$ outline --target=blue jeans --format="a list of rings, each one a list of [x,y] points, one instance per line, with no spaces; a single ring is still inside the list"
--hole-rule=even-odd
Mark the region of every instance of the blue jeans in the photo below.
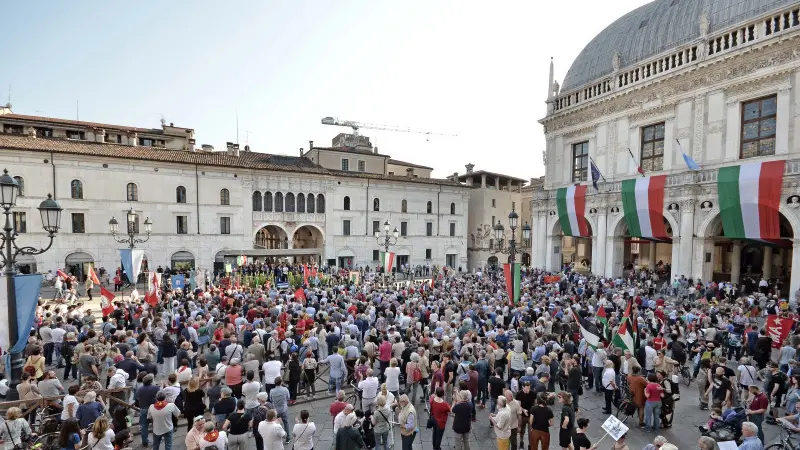
[[[338,392],[341,387],[342,377],[335,378],[332,376],[329,377],[328,389],[328,393],[332,393],[331,391],[334,386],[335,386],[335,391],[332,392]]]
[[[141,430],[141,434],[142,442],[143,446],[147,446],[149,441],[148,416],[147,418],[148,413],[148,409],[143,407],[140,411],[140,415],[139,422]]]
[[[289,428],[288,411],[289,410],[281,412],[277,412],[277,416],[280,417],[283,423],[284,429],[286,433],[286,442],[289,442],[291,439],[291,429]]]
[[[592,366],[593,378],[595,390],[598,392],[602,392],[604,389],[602,385],[602,373],[604,369],[603,367],[596,367]]]
[[[384,433],[375,433],[376,445],[375,450],[389,450],[389,431]]]
[[[656,432],[658,431],[660,424],[660,415],[662,403],[659,401],[654,402],[646,401],[645,408],[645,429]]]
[[[493,414],[497,411],[496,410],[497,398],[490,396],[489,399],[490,413]]]
[[[165,450],[171,450],[172,448],[173,435],[174,431],[170,429],[170,431],[162,435],[153,434],[153,450],[158,450],[162,439],[164,440],[164,446]]]

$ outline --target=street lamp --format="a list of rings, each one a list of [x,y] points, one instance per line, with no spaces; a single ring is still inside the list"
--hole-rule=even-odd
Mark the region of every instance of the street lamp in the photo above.
[[[377,244],[384,249],[384,252],[388,253],[390,245],[396,245],[399,237],[399,232],[395,226],[394,230],[390,233],[391,225],[388,219],[384,224],[384,235],[382,236],[378,230],[374,234]],[[387,273],[384,271],[383,279],[385,284]]]
[[[0,178],[0,207],[2,207],[5,220],[4,232],[1,237],[3,250],[0,254],[2,258],[0,265],[6,278],[8,305],[8,323],[10,343],[10,349],[16,345],[18,335],[17,306],[14,278],[16,271],[16,260],[19,255],[37,255],[42,254],[51,248],[54,239],[60,227],[60,221],[62,209],[56,201],[52,199],[52,195],[48,194],[47,199],[41,202],[38,208],[43,228],[47,233],[50,242],[45,248],[39,249],[29,246],[19,247],[16,242],[18,235],[11,222],[12,209],[15,205],[20,186],[16,180],[8,174],[8,170],[4,169],[3,174]],[[10,388],[7,395],[9,400],[14,400],[17,395],[16,386],[20,381],[24,359],[23,352],[11,353]]]
[[[152,229],[152,222],[149,217],[146,218],[144,224],[145,238],[136,238],[139,234],[136,228],[136,226],[138,215],[131,206],[131,209],[126,213],[127,229],[127,237],[121,238],[117,237],[119,225],[118,221],[113,216],[109,222],[109,229],[112,236],[118,243],[127,243],[129,248],[133,249],[135,244],[147,242],[150,237]]]
[[[505,228],[499,220],[493,228],[495,240],[493,249],[494,253],[499,253],[508,254],[508,262],[513,270],[513,265],[516,261],[517,248],[516,233],[518,226],[518,222],[519,216],[513,208],[508,216],[511,235],[507,246],[504,245]],[[522,243],[527,246],[530,241],[531,226],[526,222],[522,227]],[[513,284],[515,277],[511,275],[511,290],[512,296],[515,291]],[[512,304],[514,300],[512,297]]]

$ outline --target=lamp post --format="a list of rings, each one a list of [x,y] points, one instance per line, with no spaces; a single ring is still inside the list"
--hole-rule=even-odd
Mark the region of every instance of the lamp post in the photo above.
[[[62,209],[56,201],[52,199],[52,195],[48,194],[47,199],[41,202],[38,208],[41,217],[43,228],[48,233],[49,243],[45,248],[39,249],[29,246],[19,247],[16,242],[18,235],[13,226],[11,218],[20,186],[16,180],[8,174],[8,170],[4,169],[3,174],[0,178],[0,207],[2,207],[5,220],[2,237],[3,250],[0,254],[2,258],[0,264],[6,279],[8,306],[7,316],[9,333],[10,349],[16,345],[19,331],[17,317],[17,305],[14,278],[16,271],[16,258],[21,255],[37,255],[42,254],[51,248],[54,239],[60,227],[60,221]],[[23,352],[11,353],[10,388],[7,395],[8,401],[17,396],[16,386],[20,381],[23,363]]]
[[[144,223],[146,238],[136,238],[139,234],[136,228],[138,214],[137,214],[132,207],[126,214],[127,226],[127,237],[117,238],[119,222],[113,216],[109,222],[110,232],[113,238],[119,243],[126,243],[130,249],[135,248],[135,244],[147,242],[150,238],[152,226],[152,222],[149,217],[146,218]]]
[[[396,245],[398,240],[399,232],[396,226],[390,235],[391,223],[387,220],[384,224],[384,235],[381,235],[379,231],[376,231],[374,235],[376,239],[378,245],[383,248],[385,253],[388,253],[390,245]],[[386,271],[384,271],[384,286],[386,283]]]
[[[494,253],[499,253],[508,254],[508,262],[511,266],[513,272],[517,252],[516,231],[518,227],[518,222],[519,216],[513,208],[508,216],[511,233],[511,237],[506,247],[504,244],[505,229],[499,220],[493,228],[494,230],[495,244]],[[530,240],[531,226],[526,222],[522,227],[522,239],[523,245],[528,245]],[[514,278],[512,271],[511,282],[511,296],[515,294]],[[514,300],[512,297],[511,301],[513,305]]]

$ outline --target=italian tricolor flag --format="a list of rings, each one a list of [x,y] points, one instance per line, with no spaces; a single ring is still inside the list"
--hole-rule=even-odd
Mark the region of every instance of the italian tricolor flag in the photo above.
[[[381,252],[380,255],[381,264],[384,270],[384,273],[390,273],[394,263],[395,257],[395,253],[389,252]]]
[[[509,303],[513,306],[520,300],[521,282],[520,264],[516,263],[511,268],[511,264],[504,264],[504,273],[506,284],[507,292],[509,296]]]
[[[570,187],[558,189],[556,198],[557,210],[562,230],[565,236],[588,237],[589,233],[588,223],[585,217],[586,194],[587,186],[570,186]]]
[[[664,189],[667,175],[660,175],[622,181],[621,191],[624,215],[630,236],[635,237],[654,239],[669,239],[664,222],[663,214],[664,204]]]
[[[785,160],[745,164],[740,166],[723,167],[719,169],[717,182],[720,211],[725,237],[739,239],[771,240],[780,238],[779,213],[781,190]]]

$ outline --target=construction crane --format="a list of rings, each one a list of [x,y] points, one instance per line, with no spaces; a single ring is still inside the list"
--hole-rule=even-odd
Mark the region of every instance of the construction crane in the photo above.
[[[359,136],[359,129],[367,129],[388,131],[412,133],[429,135],[457,137],[457,134],[451,134],[434,132],[422,130],[414,129],[410,127],[401,127],[397,126],[376,124],[356,122],[357,121],[343,120],[332,117],[324,117],[321,121],[322,124],[327,125],[351,127],[355,136]]]

